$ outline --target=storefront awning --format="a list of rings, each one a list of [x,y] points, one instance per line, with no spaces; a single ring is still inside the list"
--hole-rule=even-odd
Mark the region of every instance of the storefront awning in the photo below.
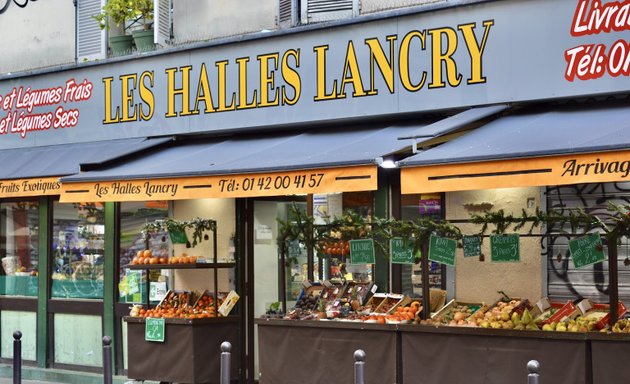
[[[240,136],[202,141],[183,141],[126,162],[92,171],[62,178],[62,201],[121,201],[167,199],[186,199],[208,197],[238,197],[286,195],[290,194],[374,190],[377,185],[377,164],[382,157],[393,154],[409,143],[401,143],[397,138],[406,132],[418,129],[419,125],[408,126],[397,126],[358,130],[354,129],[248,136]]]
[[[597,107],[575,106],[542,111],[534,111],[502,117],[460,137],[401,161],[401,187],[403,193],[421,193],[515,187],[622,181],[629,181],[630,175],[630,105],[609,105]]]
[[[82,166],[102,164],[153,147],[173,139],[170,138],[155,139],[136,138],[128,139],[111,140],[106,142],[91,142],[35,147],[4,149],[0,151],[0,198],[52,195],[60,194],[61,188],[58,177],[74,174],[80,171]]]

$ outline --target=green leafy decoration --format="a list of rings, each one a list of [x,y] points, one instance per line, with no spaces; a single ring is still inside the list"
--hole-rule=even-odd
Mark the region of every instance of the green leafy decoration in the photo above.
[[[204,219],[199,217],[189,221],[181,221],[169,218],[161,220],[156,220],[145,225],[141,232],[142,240],[147,241],[150,233],[167,232],[181,232],[186,233],[186,229],[192,229],[193,233],[192,234],[193,239],[189,246],[194,247],[203,240],[209,238],[205,234],[206,231],[216,231],[216,221],[211,219]]]

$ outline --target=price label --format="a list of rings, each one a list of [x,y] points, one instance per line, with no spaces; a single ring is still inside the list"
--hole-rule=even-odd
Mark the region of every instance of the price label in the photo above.
[[[462,239],[463,245],[463,249],[464,257],[472,257],[481,255],[481,238],[478,236],[464,236]]]
[[[399,264],[415,264],[414,246],[413,242],[408,239],[398,238],[392,238],[390,241],[391,262]]]
[[[350,254],[351,264],[371,264],[375,263],[375,256],[374,243],[372,239],[360,239],[358,240],[350,240]]]
[[[160,342],[164,342],[165,338],[165,318],[145,318],[145,340],[147,341]]]
[[[518,234],[510,234],[506,235],[503,234],[499,235],[490,235],[491,255],[491,262],[520,262],[520,238]]]
[[[430,239],[429,251],[429,255],[428,259],[435,262],[448,265],[453,266],[455,265],[455,261],[457,242],[452,239],[435,236],[431,236]]]
[[[600,262],[605,259],[600,234],[591,234],[586,236],[569,241],[569,247],[571,255],[575,268],[580,268]]]

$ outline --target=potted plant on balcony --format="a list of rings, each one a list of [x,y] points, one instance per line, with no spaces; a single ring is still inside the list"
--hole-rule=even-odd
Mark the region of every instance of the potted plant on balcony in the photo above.
[[[98,15],[92,17],[98,22],[101,29],[110,28],[110,22],[125,30],[133,26],[136,22],[143,26],[138,31],[134,31],[131,35],[125,34],[114,36],[110,36],[109,41],[113,56],[130,52],[135,36],[132,35],[139,35],[139,41],[136,40],[136,48],[139,50],[149,50],[154,48],[153,41],[153,0],[108,0],[106,4]],[[147,35],[150,35],[148,46],[145,42]]]
[[[128,2],[132,4],[132,9],[134,16],[134,20],[140,24],[142,28],[134,30],[132,33],[135,44],[138,51],[147,51],[155,49],[154,40],[153,18],[154,16],[154,0],[132,0]]]

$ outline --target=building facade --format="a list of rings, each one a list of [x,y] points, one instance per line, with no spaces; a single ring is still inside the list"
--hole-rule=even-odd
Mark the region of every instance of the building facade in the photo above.
[[[92,16],[98,14],[105,1],[21,2],[7,0],[0,14],[0,32],[6,38],[0,68],[0,155],[7,167],[0,174],[1,247],[4,273],[0,304],[0,333],[2,362],[10,362],[13,330],[22,328],[24,359],[36,374],[51,378],[60,367],[78,373],[102,371],[101,337],[114,335],[115,373],[125,376],[129,368],[126,314],[146,291],[129,289],[128,263],[148,244],[154,252],[171,257],[191,252],[227,265],[225,269],[177,270],[139,275],[141,282],[167,283],[168,289],[238,291],[239,377],[248,383],[259,377],[257,336],[253,320],[266,312],[271,302],[293,303],[301,281],[327,279],[340,268],[308,251],[295,251],[298,264],[288,269],[278,261],[278,218],[289,221],[292,204],[310,212],[339,213],[349,207],[370,216],[411,218],[430,213],[469,226],[469,215],[487,208],[534,212],[537,208],[589,206],[601,210],[602,201],[625,201],[628,100],[630,64],[630,5],[595,1],[384,1],[380,0],[199,2],[154,1],[153,49],[114,50],[110,39],[140,29],[137,19],[102,30]],[[566,241],[547,249],[538,238],[522,239],[522,259],[512,265],[480,263],[459,255],[457,267],[438,267],[433,284],[463,300],[493,301],[497,286],[510,286],[515,296],[567,298],[576,295],[601,299],[606,296],[598,266],[586,273],[570,268],[566,259],[549,256],[567,251]],[[154,235],[147,244],[141,230],[147,222],[169,218],[192,221],[197,217],[216,220],[216,245],[201,242],[192,250]],[[416,267],[394,265],[381,256],[370,266],[353,266],[352,274],[369,277],[382,290],[423,294]],[[622,270],[618,288],[623,297],[630,283]],[[539,169],[553,169],[541,176]]]

